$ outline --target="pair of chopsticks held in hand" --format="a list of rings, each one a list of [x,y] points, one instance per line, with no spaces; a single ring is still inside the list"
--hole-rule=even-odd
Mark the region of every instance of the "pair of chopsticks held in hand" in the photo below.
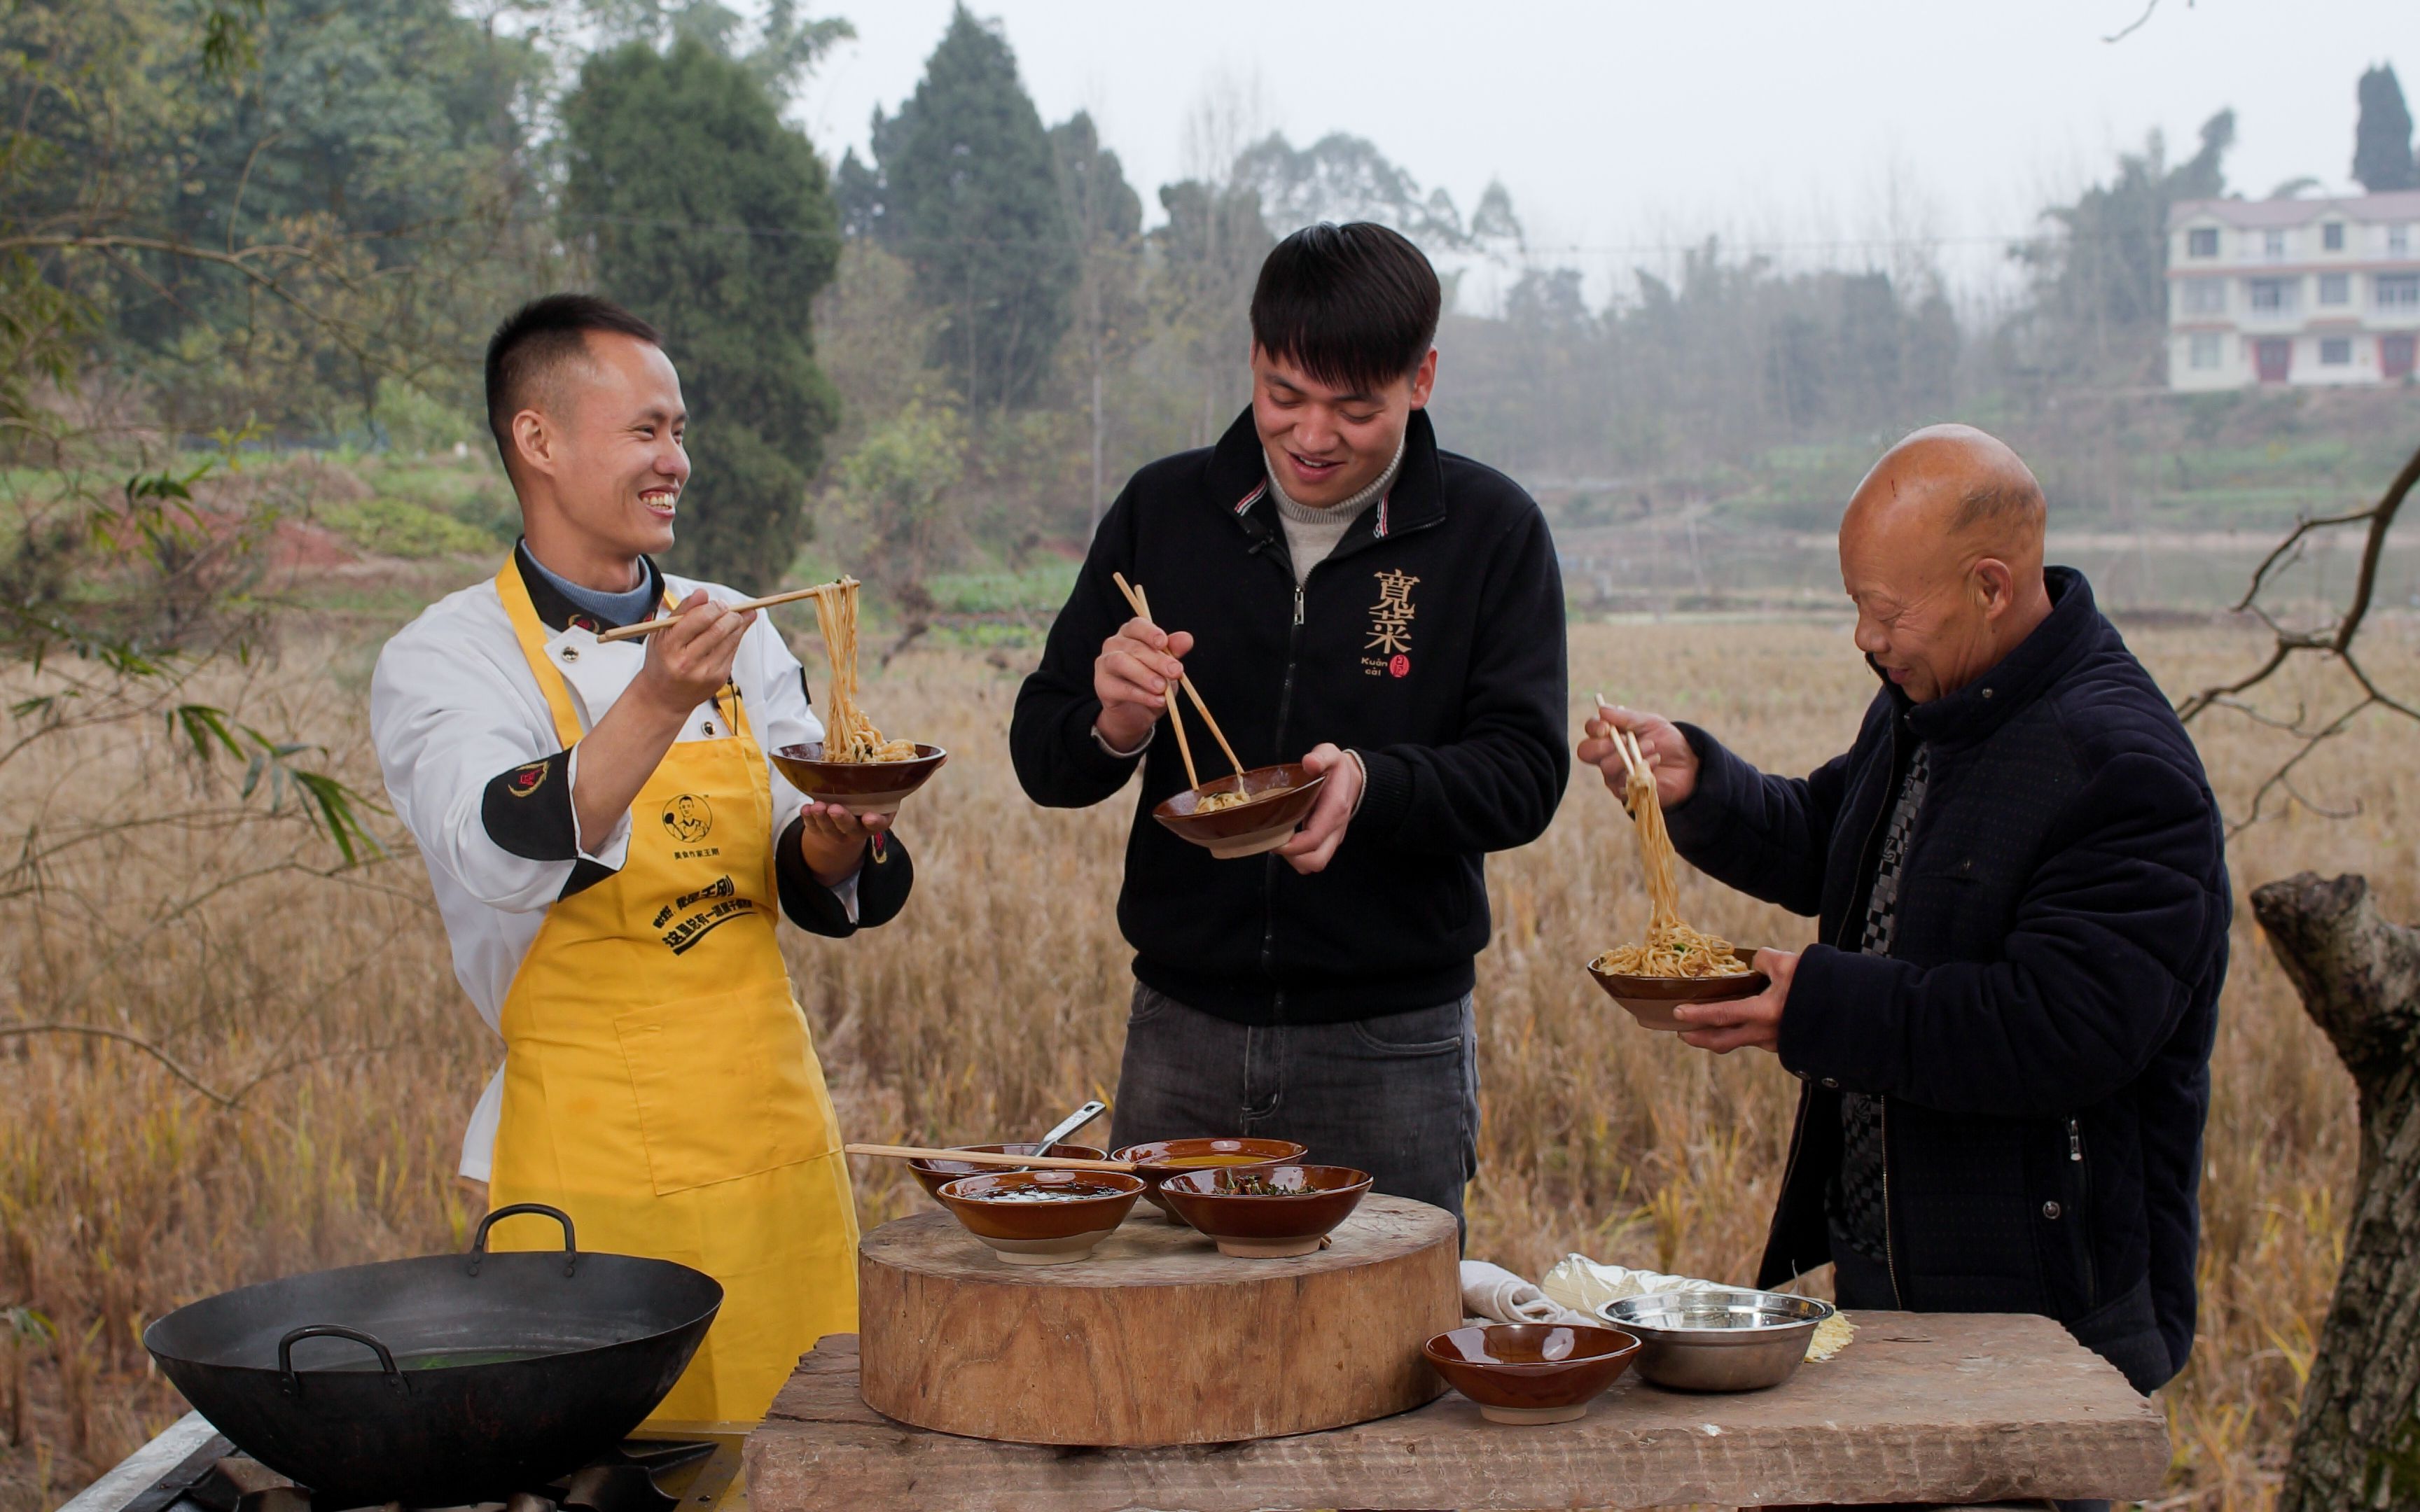
[[[1245,770],[1188,675],[1180,677],[1180,686],[1213,735],[1238,779]],[[1175,700],[1171,697],[1168,701],[1167,715],[1172,727],[1190,786],[1198,790],[1202,786]],[[1142,588],[1129,584],[1121,572],[1112,572],[1113,581],[1138,616],[1155,624]]]
[[[788,591],[721,606],[735,614],[818,596],[837,590],[844,585],[836,580],[803,589]],[[677,612],[646,621],[604,631],[597,636],[597,642],[604,643],[649,636],[676,623],[682,615]]]
[[[1599,693],[1593,696],[1598,714],[1605,721],[1626,773],[1634,779],[1643,774],[1652,782],[1653,769],[1635,734],[1621,729],[1614,723],[1613,711]]]

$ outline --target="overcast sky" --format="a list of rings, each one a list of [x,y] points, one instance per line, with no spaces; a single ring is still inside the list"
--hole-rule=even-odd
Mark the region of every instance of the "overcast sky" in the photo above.
[[[2191,153],[2199,123],[2224,106],[2237,111],[2240,143],[2228,161],[2230,187],[2255,196],[2305,173],[2335,189],[2348,184],[2357,74],[2372,62],[2394,61],[2420,99],[2420,3],[2398,0],[2163,0],[2148,23],[2114,45],[2102,39],[2140,17],[2144,0],[1761,0],[1544,4],[1535,0],[1395,0],[1349,7],[1322,0],[975,0],[975,14],[999,19],[1046,122],[1089,108],[1156,221],[1156,188],[1188,170],[1187,119],[1212,94],[1257,100],[1258,123],[1301,145],[1338,129],[1368,137],[1427,188],[1444,186],[1466,213],[1491,177],[1505,181],[1541,260],[1583,266],[1595,283],[1710,232],[1782,249],[1794,260],[1887,262],[1889,240],[1938,239],[1953,270],[1988,267],[2002,237],[2026,230],[2042,201],[2106,172],[2114,153],[2161,128],[2175,157]],[[864,145],[870,111],[906,99],[949,20],[952,0],[844,0],[816,9],[845,15],[858,29],[810,83],[796,116],[830,157]]]

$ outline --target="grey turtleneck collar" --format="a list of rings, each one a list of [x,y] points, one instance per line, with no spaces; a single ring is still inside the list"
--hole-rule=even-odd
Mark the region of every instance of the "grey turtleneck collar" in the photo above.
[[[1299,587],[1306,580],[1311,570],[1332,552],[1343,534],[1365,509],[1387,494],[1401,471],[1409,426],[1386,469],[1369,485],[1344,500],[1326,507],[1303,504],[1288,495],[1264,453],[1270,491],[1288,546],[1289,557]]]

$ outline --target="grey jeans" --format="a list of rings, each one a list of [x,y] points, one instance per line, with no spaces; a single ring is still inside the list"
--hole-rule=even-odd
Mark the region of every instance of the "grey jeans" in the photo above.
[[[1340,1024],[1250,1026],[1214,1017],[1139,983],[1134,993],[1110,1133],[1114,1147],[1164,1138],[1244,1135],[1287,1139],[1308,1146],[1310,1163],[1349,1165],[1372,1173],[1374,1191],[1430,1203],[1462,1219],[1464,1188],[1476,1172],[1479,1109],[1474,1013],[1470,996],[1435,1007]]]

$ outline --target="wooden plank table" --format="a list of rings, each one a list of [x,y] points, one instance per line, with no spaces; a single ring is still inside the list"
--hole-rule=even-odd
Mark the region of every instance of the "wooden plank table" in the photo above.
[[[1964,1504],[2058,1497],[2145,1497],[2158,1489],[2171,1456],[2163,1414],[2051,1319],[2021,1315],[1932,1315],[1855,1313],[1856,1341],[1833,1361],[1806,1365],[1780,1389],[1729,1396],[1668,1393],[1627,1376],[1577,1423],[1538,1427],[1491,1426],[1457,1393],[1404,1414],[1347,1428],[1231,1444],[1104,1450],[1003,1443],[917,1429],[877,1414],[860,1399],[856,1335],[830,1335],[805,1357],[744,1450],[753,1512],[895,1512],[939,1506],[972,1512],[1227,1512],[1346,1507],[1533,1512],[1537,1509],[1887,1502]]]

